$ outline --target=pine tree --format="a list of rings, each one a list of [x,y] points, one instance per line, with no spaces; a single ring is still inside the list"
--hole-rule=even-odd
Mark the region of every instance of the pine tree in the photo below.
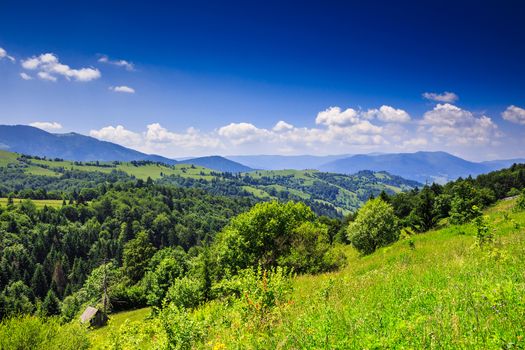
[[[42,314],[45,316],[49,316],[58,315],[60,314],[60,302],[56,295],[51,288],[47,293],[41,307]]]
[[[31,285],[34,295],[39,298],[43,298],[46,294],[48,290],[48,285],[45,274],[44,275],[44,270],[41,264],[37,264],[35,270],[31,279]]]

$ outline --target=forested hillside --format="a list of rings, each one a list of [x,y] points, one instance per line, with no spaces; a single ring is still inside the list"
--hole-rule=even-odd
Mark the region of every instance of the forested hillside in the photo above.
[[[248,197],[260,201],[277,199],[283,201],[292,200],[306,202],[317,214],[339,217],[359,208],[368,198],[379,195],[382,191],[391,194],[421,186],[417,182],[408,180],[383,172],[362,171],[353,175],[332,174],[315,171],[256,171],[243,173],[220,172],[193,165],[178,164],[173,166],[165,164],[146,161],[120,162],[77,162],[20,155],[12,153],[0,151],[0,177],[3,181],[0,187],[0,196],[6,197],[13,191],[13,196],[38,199],[59,199],[69,197],[71,192],[76,201],[83,190],[82,198],[86,200],[93,198],[93,191],[88,190],[103,182],[112,183],[118,181],[135,179],[146,180],[151,179],[160,184],[173,185],[190,188],[199,188],[219,195]]]
[[[216,196],[197,189],[186,189],[140,180],[101,185],[92,199],[78,198],[58,206],[37,208],[29,199],[18,204],[12,199],[0,208],[0,316],[0,348],[27,348],[107,348],[146,347],[170,348],[241,347],[282,346],[286,348],[307,347],[343,347],[346,343],[359,347],[452,347],[499,348],[522,343],[522,331],[517,325],[524,315],[522,263],[525,198],[525,164],[515,166],[474,179],[461,179],[443,186],[435,185],[393,195],[383,192],[343,220],[320,217],[301,202],[267,202],[255,204],[248,198]],[[98,331],[81,328],[76,320],[87,306],[94,306],[109,313],[151,306],[151,318],[134,324],[124,323],[107,337],[97,337]],[[485,216],[482,210],[490,208],[499,198],[518,197],[504,202]],[[453,313],[435,313],[444,306]],[[462,312],[462,324],[452,316]],[[37,335],[28,339],[27,331]]]

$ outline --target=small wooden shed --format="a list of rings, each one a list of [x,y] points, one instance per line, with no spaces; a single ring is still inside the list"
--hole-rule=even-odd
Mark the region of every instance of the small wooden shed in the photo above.
[[[90,326],[95,327],[99,327],[104,326],[107,322],[108,318],[106,314],[98,309],[90,306],[86,308],[86,309],[83,313],[80,318],[81,323],[85,324],[89,323]]]

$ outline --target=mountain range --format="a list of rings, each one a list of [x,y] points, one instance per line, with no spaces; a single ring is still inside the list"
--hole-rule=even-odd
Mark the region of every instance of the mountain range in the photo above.
[[[191,164],[222,172],[249,172],[255,170],[279,170],[288,169],[297,170],[314,169],[319,171],[346,174],[353,174],[362,170],[383,171],[423,183],[428,182],[442,183],[461,177],[474,176],[507,167],[515,163],[525,163],[525,159],[509,159],[480,162],[469,161],[445,152],[424,152],[383,154],[379,153],[352,155],[347,154],[323,156],[302,155],[298,156],[270,155],[236,156],[211,156],[178,160],[164,157],[159,155],[147,154],[109,142],[76,133],[54,134],[34,127],[23,125],[0,125],[0,149],[19,153],[50,158],[58,158],[79,161],[123,161],[142,160],[163,163],[170,165],[179,164]]]
[[[389,154],[379,153],[352,155],[306,156],[259,155],[251,156],[228,156],[227,158],[250,166],[255,169],[277,170],[282,169],[293,169],[297,170],[308,169],[314,169],[327,172],[346,174],[353,174],[363,170],[382,171],[401,176],[404,178],[417,181],[421,183],[432,182],[442,183],[462,177],[473,176],[508,167],[515,163],[525,163],[525,159],[511,159],[476,162],[469,161],[445,152],[425,152],[421,151],[413,153],[393,153]]]
[[[141,160],[164,163],[169,165],[182,164],[198,165],[214,170],[226,172],[245,172],[253,170],[246,166],[220,156],[192,158],[180,161],[157,155],[146,154],[114,143],[99,140],[95,138],[75,133],[56,134],[47,132],[38,128],[24,125],[0,125],[0,150],[36,156],[51,158],[58,158],[77,161],[124,161]]]

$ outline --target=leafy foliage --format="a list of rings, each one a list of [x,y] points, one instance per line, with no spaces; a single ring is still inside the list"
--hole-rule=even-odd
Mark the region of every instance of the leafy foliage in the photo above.
[[[353,246],[361,252],[365,254],[369,254],[373,252],[378,248],[395,242],[398,238],[400,233],[396,217],[394,214],[392,206],[385,202],[380,198],[376,198],[367,202],[360,210],[355,221],[348,226],[348,233],[349,239]]]
[[[265,269],[277,266],[288,266],[296,268],[297,272],[314,271],[321,271],[334,268],[325,257],[329,249],[327,227],[317,222],[316,217],[312,210],[302,203],[289,202],[284,204],[278,202],[258,203],[248,212],[240,215],[232,220],[230,224],[219,235],[213,249],[216,255],[217,263],[221,270],[234,273],[245,268],[261,266]],[[298,254],[304,254],[301,258]]]

